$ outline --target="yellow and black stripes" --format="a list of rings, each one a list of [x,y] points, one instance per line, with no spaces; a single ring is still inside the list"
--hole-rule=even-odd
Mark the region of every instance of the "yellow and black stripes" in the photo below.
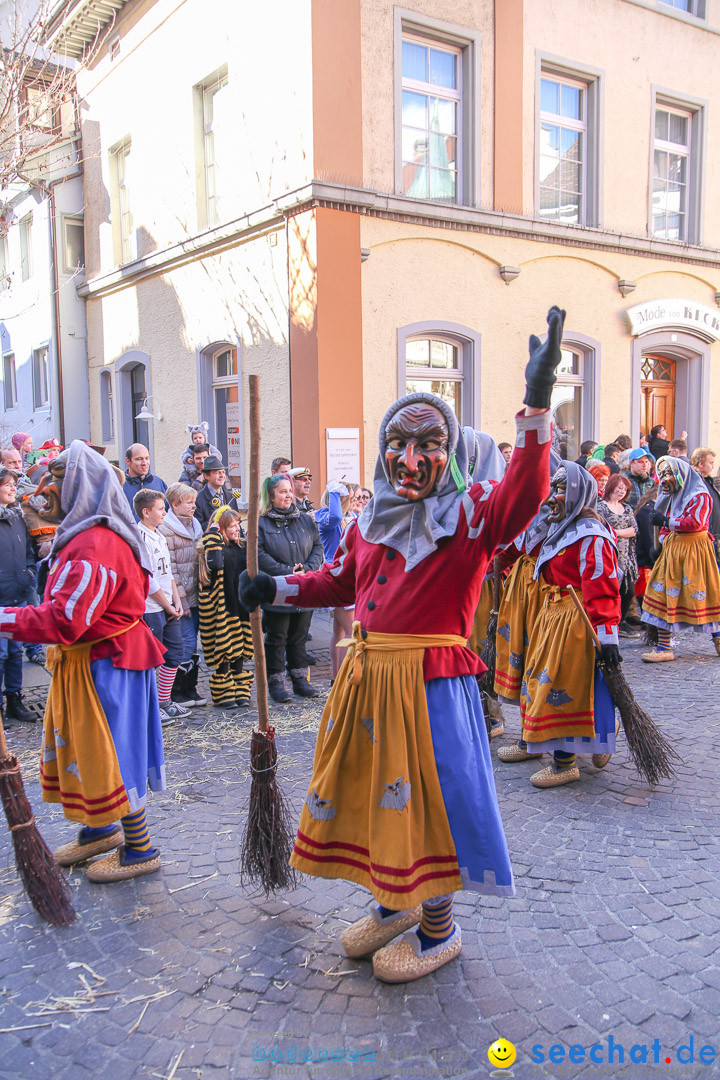
[[[253,677],[252,672],[242,672],[243,660],[253,658],[250,624],[229,613],[225,601],[223,569],[211,572],[209,586],[199,588],[199,613],[200,635],[205,661],[209,667],[215,669],[210,678],[211,697],[214,704],[220,706],[232,706],[236,700],[249,700]],[[223,542],[219,533],[212,531],[205,534],[202,541],[208,566],[221,564]]]

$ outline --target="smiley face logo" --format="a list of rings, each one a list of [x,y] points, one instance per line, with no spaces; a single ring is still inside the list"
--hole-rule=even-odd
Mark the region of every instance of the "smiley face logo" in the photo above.
[[[507,1069],[515,1062],[517,1054],[515,1046],[509,1041],[503,1038],[498,1038],[488,1049],[488,1058],[491,1064],[500,1069]]]

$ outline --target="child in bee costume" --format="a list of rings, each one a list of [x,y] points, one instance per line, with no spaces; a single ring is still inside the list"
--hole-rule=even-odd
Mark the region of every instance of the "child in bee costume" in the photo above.
[[[428,393],[409,394],[392,405],[381,423],[373,500],[344,534],[333,562],[312,573],[273,578],[266,575],[241,579],[241,600],[251,609],[261,602],[307,607],[356,606],[353,635],[321,720],[312,774],[291,862],[296,869],[323,878],[344,878],[367,887],[375,898],[369,914],[340,935],[347,956],[373,955],[373,973],[382,981],[401,982],[422,977],[459,955],[462,937],[452,915],[452,892],[463,889],[513,896],[514,884],[496,795],[476,676],[483,665],[466,645],[487,565],[496,547],[509,543],[533,516],[546,492],[551,426],[549,407],[564,313],[552,308],[547,343],[531,337],[531,360],[526,371],[528,412],[517,417],[517,448],[504,480],[496,485],[484,480],[466,489],[467,449],[454,414],[445,401]]]
[[[595,647],[566,587],[571,585],[580,593],[588,615],[601,642],[603,660],[611,665],[620,663],[617,628],[621,617],[616,545],[612,531],[593,509],[597,502],[597,482],[576,463],[565,462],[553,477],[549,499],[548,533],[539,550],[533,577],[546,586],[542,607],[530,633],[521,692],[522,738],[517,744],[498,750],[499,760],[513,764],[551,751],[554,762],[531,777],[532,785],[541,788],[562,786],[580,779],[575,755],[592,753],[593,765],[602,769],[615,749],[615,709],[607,685],[595,663]]]
[[[650,574],[643,600],[642,621],[658,628],[658,646],[641,657],[647,663],[675,660],[671,645],[671,632],[675,627],[690,626],[701,632],[710,631],[716,651],[720,656],[720,577],[708,528],[712,509],[711,497],[702,477],[683,459],[668,456],[658,459],[657,466],[660,491],[652,521],[655,526],[660,526],[661,552]]]

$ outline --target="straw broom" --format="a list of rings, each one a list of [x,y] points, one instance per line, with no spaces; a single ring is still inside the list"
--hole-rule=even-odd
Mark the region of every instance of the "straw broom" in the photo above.
[[[600,661],[599,665],[615,705],[618,709],[632,759],[639,773],[652,785],[656,785],[663,777],[669,779],[674,775],[672,760],[680,760],[676,752],[651,718],[637,703],[621,668],[609,666]],[[568,591],[598,651],[603,647],[574,588],[568,585]]]
[[[17,757],[8,751],[3,724],[0,716],[0,795],[13,842],[16,865],[25,891],[34,908],[41,917],[55,926],[68,926],[74,922],[76,914],[70,901],[70,891],[67,883],[37,827],[33,813],[25,792]]]
[[[252,779],[248,811],[241,847],[240,879],[260,884],[266,896],[279,890],[294,887],[297,877],[289,862],[294,840],[288,807],[276,778],[277,754],[274,727],[269,724],[268,696],[261,609],[257,607],[250,615],[254,655],[259,727],[253,729],[250,750],[250,763]],[[258,375],[249,375],[251,448],[247,548],[247,569],[251,578],[258,574],[258,518],[260,475],[260,396]]]

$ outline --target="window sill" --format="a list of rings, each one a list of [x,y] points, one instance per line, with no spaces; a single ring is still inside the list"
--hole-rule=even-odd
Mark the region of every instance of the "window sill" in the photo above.
[[[707,18],[693,15],[650,0],[625,0],[625,2],[657,14],[671,18],[687,25],[720,36],[720,29],[708,25]]]

